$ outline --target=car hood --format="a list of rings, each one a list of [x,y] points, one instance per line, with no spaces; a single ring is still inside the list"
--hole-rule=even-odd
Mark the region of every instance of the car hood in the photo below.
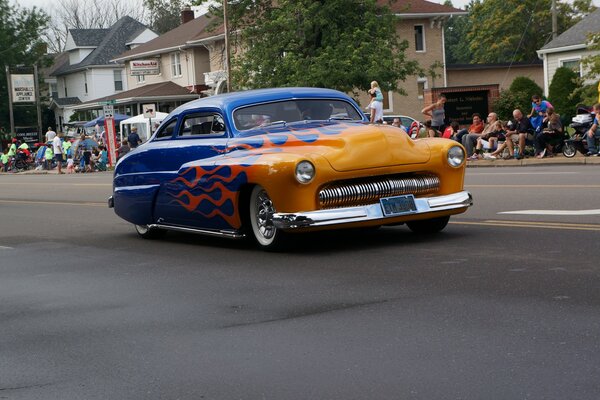
[[[423,140],[415,141],[398,128],[379,125],[360,125],[350,127],[337,137],[332,137],[327,140],[337,142],[329,146],[321,147],[320,154],[325,157],[334,169],[338,171],[348,171],[398,165],[420,164],[428,162],[430,158],[430,148]]]
[[[256,153],[279,151],[293,152],[299,154],[314,154],[324,157],[336,171],[347,171],[400,165],[421,164],[429,161],[431,152],[426,142],[422,140],[413,140],[399,128],[383,125],[329,121],[320,121],[297,125],[291,125],[254,132],[254,135],[238,139],[231,142],[230,150],[238,149],[249,150]]]

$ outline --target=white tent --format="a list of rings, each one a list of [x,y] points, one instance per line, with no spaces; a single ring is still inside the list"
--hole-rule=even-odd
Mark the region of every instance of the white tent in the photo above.
[[[120,137],[121,143],[123,140],[123,136],[128,134],[131,130],[132,126],[137,127],[140,138],[143,142],[147,141],[151,134],[151,125],[153,125],[162,122],[169,114],[161,112],[156,112],[156,117],[151,119],[145,118],[143,114],[138,115],[127,119],[120,122]],[[124,129],[125,125],[128,128]]]

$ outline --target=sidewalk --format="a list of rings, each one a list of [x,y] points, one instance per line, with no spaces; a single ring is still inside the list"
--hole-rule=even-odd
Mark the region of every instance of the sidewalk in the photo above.
[[[538,166],[561,165],[600,165],[600,157],[586,157],[578,153],[574,157],[568,158],[560,154],[554,156],[541,159],[530,157],[519,160],[515,159],[510,159],[506,160],[502,159],[483,159],[472,161],[467,161],[467,167],[505,167],[528,166]]]

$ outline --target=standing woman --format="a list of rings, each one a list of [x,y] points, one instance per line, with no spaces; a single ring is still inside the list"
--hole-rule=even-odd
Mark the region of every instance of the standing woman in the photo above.
[[[426,116],[430,117],[432,122],[432,128],[440,132],[443,132],[445,127],[445,112],[444,105],[446,101],[446,96],[443,94],[439,94],[436,102],[424,108],[421,112]]]
[[[383,95],[377,81],[371,81],[371,88],[368,92],[372,98],[371,102],[369,106],[370,110],[370,123],[383,123]]]

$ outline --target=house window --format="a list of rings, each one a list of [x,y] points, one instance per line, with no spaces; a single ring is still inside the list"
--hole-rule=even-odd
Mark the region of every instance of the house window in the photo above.
[[[571,69],[581,77],[582,76],[581,67],[581,60],[579,59],[572,59],[570,60],[562,60],[561,62],[561,66],[564,67]]]
[[[417,81],[417,89],[418,99],[423,99],[424,97],[424,92],[428,87],[428,83],[427,78],[418,78]]]
[[[172,77],[178,77],[182,75],[181,62],[180,57],[180,53],[178,52],[176,53],[171,54],[171,69]]]
[[[137,75],[136,78],[137,83],[140,84],[145,82],[145,75]]]
[[[68,97],[68,93],[66,81],[66,78],[63,78],[64,93],[64,97],[66,98]]]
[[[84,71],[83,75],[84,81],[84,93],[87,94],[88,94],[88,86],[87,75]]]
[[[55,99],[58,98],[58,90],[57,83],[50,83],[49,86],[50,91],[51,95],[51,97]]]
[[[114,75],[114,83],[115,91],[122,91],[123,89],[123,82],[122,77],[121,70],[115,70],[113,71]]]
[[[416,51],[420,52],[424,52],[425,50],[425,40],[424,25],[415,25],[414,28],[415,43],[415,47]]]

